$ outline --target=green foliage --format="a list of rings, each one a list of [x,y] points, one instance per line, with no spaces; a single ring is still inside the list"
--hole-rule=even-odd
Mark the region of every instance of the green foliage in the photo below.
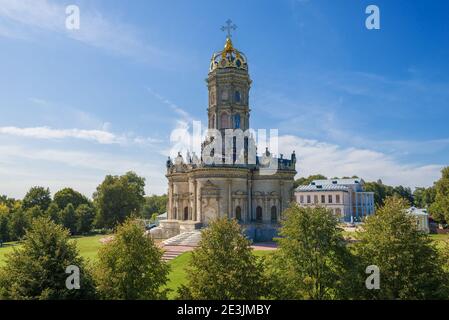
[[[167,290],[161,288],[167,284],[168,279],[169,267],[162,259],[163,252],[154,243],[152,239],[144,234],[144,229],[136,222],[129,219],[123,224],[118,227],[113,241],[101,248],[98,254],[98,262],[96,269],[97,289],[102,298],[106,299],[147,300],[166,299]]]
[[[10,240],[9,221],[9,210],[6,206],[0,205],[0,243],[6,242]]]
[[[259,299],[264,293],[263,268],[262,263],[253,255],[249,240],[242,234],[239,224],[234,220],[229,220],[225,218],[221,218],[211,223],[208,228],[202,231],[202,238],[198,247],[192,253],[192,258],[187,269],[188,279],[187,285],[182,286],[178,291],[180,298],[187,299],[214,300],[247,299]]]
[[[77,217],[76,212],[73,205],[72,204],[68,204],[66,208],[62,211],[61,217],[62,225],[69,230],[72,235],[77,233]]]
[[[38,206],[41,210],[46,211],[50,205],[51,201],[51,196],[50,191],[48,188],[40,187],[32,187],[27,193],[24,198],[22,202],[22,208],[26,210]]]
[[[10,214],[9,228],[10,234],[10,240],[20,240],[25,234],[26,230],[29,226],[30,224],[30,220],[26,213],[25,213],[23,209],[20,208]]]
[[[284,212],[285,219],[280,230],[279,248],[267,262],[267,278],[270,283],[270,297],[278,299],[336,299],[346,296],[346,281],[349,276],[349,267],[352,261],[352,257],[347,249],[341,230],[338,226],[338,220],[330,211],[322,207],[312,208],[305,208],[294,204]]]
[[[294,188],[296,189],[298,186],[303,185],[308,185],[314,180],[323,180],[328,178],[320,174],[315,174],[317,175],[311,175],[308,177],[302,177],[294,181]]]
[[[97,209],[97,213],[96,222],[98,226],[108,228],[113,228],[127,219],[130,215],[140,213],[142,207],[144,202],[144,193],[145,179],[132,172],[129,172],[122,176],[114,176],[108,175],[102,183],[97,188],[97,190],[94,195],[94,202]]]
[[[392,186],[384,185],[380,179],[376,182],[369,182],[365,183],[365,191],[370,192],[374,192],[374,198],[376,206],[380,207],[384,205],[384,202],[387,197],[395,196],[395,195],[406,200],[408,202],[409,206],[414,204],[414,200],[413,195],[411,189],[407,187],[399,186],[394,187]]]
[[[81,204],[76,210],[76,214],[77,226],[76,224],[77,232],[78,234],[82,234],[90,232],[93,228],[93,224],[95,217],[95,211],[93,207],[89,205],[85,204]]]
[[[159,196],[155,195],[151,195],[153,196],[145,197],[145,202],[142,209],[142,217],[147,219],[152,218],[153,214],[157,214],[158,215],[162,214],[166,212],[166,207],[168,200],[168,196],[166,195]]]
[[[406,213],[405,209],[408,207],[408,203],[403,199],[396,197],[388,197],[385,201],[385,205],[377,210],[376,214],[366,219],[363,232],[358,233],[359,242],[355,244],[354,248],[356,255],[361,258],[360,273],[364,273],[366,266],[375,265],[380,268],[380,290],[363,290],[363,295],[369,299],[431,299],[448,297],[444,287],[447,281],[447,277],[443,270],[443,263],[436,249],[427,235],[417,229],[416,222],[413,217]]]
[[[449,167],[445,167],[442,171],[442,178],[435,183],[435,199],[434,203],[430,206],[430,212],[435,220],[442,222],[444,221],[449,222]]]
[[[428,188],[416,188],[413,194],[414,201],[414,205],[419,208],[428,208],[433,204],[435,200],[436,192],[435,187],[430,187]]]
[[[45,214],[45,216],[49,218],[52,221],[57,224],[61,224],[62,219],[61,215],[61,211],[58,205],[54,202],[52,202]]]
[[[84,204],[88,205],[90,202],[86,197],[77,191],[76,191],[71,188],[64,188],[56,193],[53,200],[58,206],[58,207],[63,209],[67,207],[67,205],[72,204],[75,209],[77,209],[80,205]]]
[[[35,207],[29,208],[30,209],[26,210],[26,214],[30,220],[39,218],[44,216],[44,213],[42,209],[38,206],[33,206]]]
[[[78,255],[75,243],[69,241],[69,236],[68,232],[47,218],[40,218],[33,221],[31,228],[27,233],[22,246],[7,255],[6,265],[0,272],[0,299],[29,300],[89,299],[94,297],[95,289],[91,276],[82,259]],[[80,290],[67,290],[66,285],[66,280],[69,275],[65,273],[67,267],[72,265],[78,266],[80,270]]]

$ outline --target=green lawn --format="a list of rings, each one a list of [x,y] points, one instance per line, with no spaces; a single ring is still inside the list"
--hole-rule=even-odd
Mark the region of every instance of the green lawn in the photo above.
[[[76,237],[72,238],[72,241],[76,241],[81,256],[92,261],[95,261],[98,250],[102,244],[99,240],[102,238],[107,237],[107,235],[93,235],[95,236]],[[0,268],[5,262],[5,255],[10,252],[16,247],[20,247],[20,245],[17,241],[12,243],[8,243],[4,244],[2,248],[0,248]]]

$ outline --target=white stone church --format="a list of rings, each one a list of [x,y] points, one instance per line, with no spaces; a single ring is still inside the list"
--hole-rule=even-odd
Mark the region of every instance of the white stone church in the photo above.
[[[247,133],[250,128],[250,116],[249,95],[252,82],[249,75],[247,59],[243,53],[234,48],[228,28],[228,36],[223,50],[212,55],[207,82],[209,92],[208,115],[208,128],[219,134],[208,135],[201,147],[201,157],[194,154],[184,157],[180,154],[174,159],[168,159],[167,164],[168,193],[167,220],[161,221],[160,226],[151,233],[156,237],[169,238],[181,233],[207,226],[210,221],[216,218],[225,216],[239,221],[249,237],[257,241],[271,240],[276,233],[282,213],[294,199],[293,182],[294,184],[296,157],[293,151],[290,160],[282,156],[274,157],[267,148],[261,157],[255,154],[252,162],[251,157],[251,146],[254,146],[254,138],[248,134],[244,135],[244,144],[238,144],[235,137],[231,141],[231,148],[225,148],[226,140],[221,138],[222,145],[221,149],[214,144],[231,129]],[[272,169],[269,174],[262,172],[269,162]],[[206,161],[206,155],[214,158],[214,162]]]

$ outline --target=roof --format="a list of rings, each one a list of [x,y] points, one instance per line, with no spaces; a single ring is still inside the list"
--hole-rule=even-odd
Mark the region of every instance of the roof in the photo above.
[[[407,209],[407,213],[414,215],[420,215],[427,216],[429,215],[426,209],[422,209],[414,207],[410,207],[412,208]]]
[[[352,178],[348,179],[332,179],[316,180],[312,181],[312,184],[321,185],[351,185],[364,183],[363,179],[359,178]]]
[[[349,188],[345,186],[341,185],[331,184],[325,184],[321,185],[317,184],[313,185],[314,184],[309,184],[311,185],[300,186],[295,190],[298,191],[302,191],[306,192],[313,191],[343,191],[347,192]]]

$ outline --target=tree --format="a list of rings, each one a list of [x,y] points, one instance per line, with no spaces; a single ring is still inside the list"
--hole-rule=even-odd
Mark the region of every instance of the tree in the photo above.
[[[420,187],[416,188],[413,194],[414,204],[416,207],[421,208],[430,208],[430,206],[434,203],[435,199],[436,193],[435,187],[423,188],[418,188]]]
[[[72,235],[77,233],[77,216],[73,205],[69,204],[62,212],[61,217],[62,221],[62,225],[69,230]]]
[[[52,202],[45,214],[50,220],[57,224],[60,224],[62,219],[61,215],[61,211],[58,205],[54,202]]]
[[[76,210],[77,230],[78,234],[82,234],[90,232],[93,228],[93,224],[95,217],[95,211],[93,207],[86,204],[81,204]]]
[[[181,287],[178,292],[181,299],[218,300],[243,299],[259,299],[264,293],[263,268],[262,263],[253,255],[249,240],[242,233],[239,224],[234,220],[229,220],[226,218],[221,218],[211,223],[208,228],[202,231],[202,237],[197,248],[192,253],[187,272],[188,281],[187,285]]]
[[[34,220],[30,229],[26,234],[24,242],[20,248],[7,255],[6,264],[0,272],[0,299],[29,300],[43,300],[80,299],[89,299],[95,296],[95,287],[90,273],[83,259],[79,257],[75,242],[69,242],[69,233],[61,226],[57,225],[47,218],[39,218]],[[78,266],[80,271],[80,290],[69,290],[66,286],[66,280],[69,275],[66,271],[67,266]]]
[[[166,212],[166,207],[168,200],[168,196],[166,195],[159,196],[155,195],[153,195],[149,197],[145,197],[145,202],[142,209],[142,216],[147,219],[152,217],[153,213],[158,215],[162,214]]]
[[[398,197],[388,197],[385,201],[385,205],[377,210],[376,214],[367,218],[364,225],[364,231],[358,233],[359,242],[354,245],[355,254],[361,259],[361,266],[360,273],[364,274],[366,266],[375,265],[380,269],[380,290],[364,290],[364,297],[370,299],[430,299],[447,298],[445,285],[447,281],[447,277],[443,269],[443,262],[436,249],[428,236],[416,228],[416,222],[412,216],[406,213],[407,201]],[[361,282],[361,286],[366,285]]]
[[[113,240],[99,250],[95,274],[97,282],[97,289],[103,299],[147,300],[166,299],[167,289],[163,289],[168,280],[169,266],[162,259],[163,252],[154,243],[152,239],[144,234],[144,229],[135,221],[128,219],[124,224],[119,226]]]
[[[270,281],[270,297],[278,299],[338,299],[348,294],[344,292],[352,261],[352,257],[346,247],[345,241],[342,235],[342,231],[338,226],[338,220],[330,211],[323,207],[305,208],[294,204],[284,212],[285,219],[280,229],[279,248],[267,262],[267,277]]]
[[[66,208],[68,204],[72,204],[75,209],[77,209],[80,205],[85,204],[89,204],[90,202],[86,197],[77,191],[76,191],[71,188],[65,188],[55,193],[53,201],[57,204],[59,208]]]
[[[26,230],[29,226],[30,222],[30,220],[22,208],[19,208],[11,213],[10,216],[9,227],[10,235],[10,239],[15,241],[16,240],[20,240],[25,234]]]
[[[445,167],[442,171],[442,176],[435,184],[435,199],[434,203],[430,207],[430,212],[433,218],[440,222],[444,221],[449,222],[449,167]]]
[[[35,206],[26,210],[26,214],[30,220],[38,218],[44,216],[44,213],[42,209],[38,206]]]
[[[25,210],[38,206],[41,210],[46,211],[48,208],[51,202],[51,196],[50,191],[48,188],[40,187],[32,187],[27,193],[24,198],[22,202],[22,206]]]
[[[309,185],[312,181],[317,180],[326,180],[327,178],[326,176],[319,174],[315,174],[317,175],[311,175],[308,177],[302,177],[294,181],[294,188],[296,188],[301,185]]]
[[[1,244],[10,240],[9,223],[9,209],[6,205],[0,204],[0,244]]]
[[[114,176],[108,175],[102,183],[97,188],[97,190],[94,195],[94,203],[97,209],[97,213],[96,222],[99,227],[113,228],[124,221],[131,215],[140,213],[144,200],[144,194],[145,179],[132,172],[129,172],[122,176]]]

